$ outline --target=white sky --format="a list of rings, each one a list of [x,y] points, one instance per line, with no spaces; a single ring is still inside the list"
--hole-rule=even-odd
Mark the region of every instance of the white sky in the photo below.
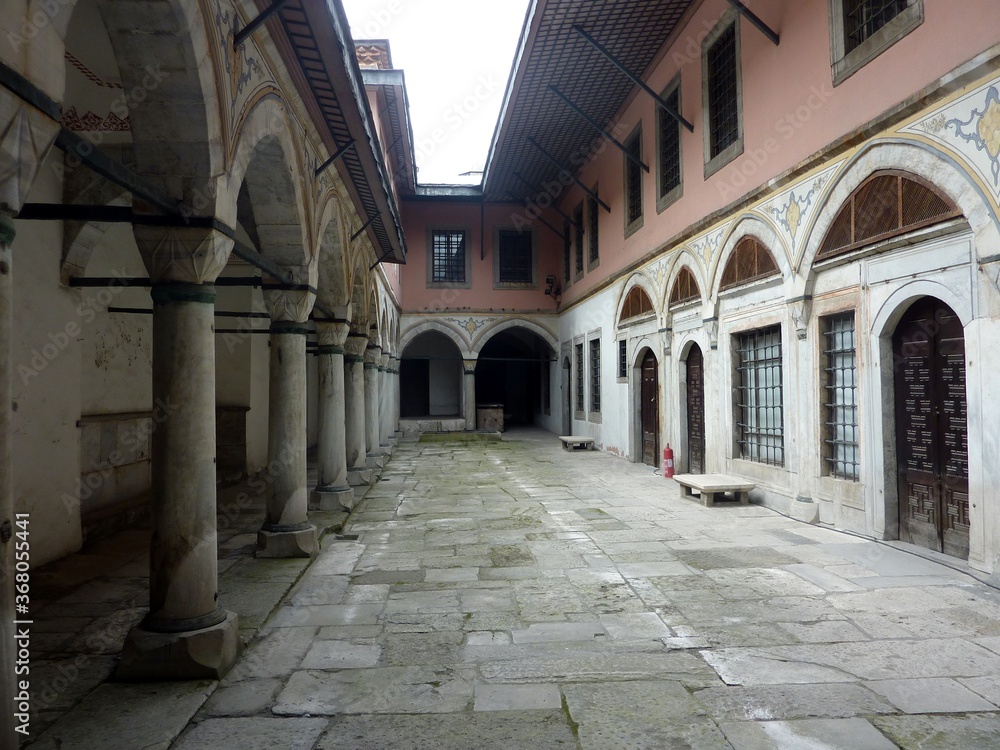
[[[480,184],[481,174],[459,177],[461,173],[484,168],[529,0],[342,0],[349,20],[353,39],[389,39],[394,68],[404,70],[412,125],[419,183]]]

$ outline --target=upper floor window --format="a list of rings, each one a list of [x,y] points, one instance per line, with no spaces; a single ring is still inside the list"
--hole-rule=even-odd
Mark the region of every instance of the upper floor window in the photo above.
[[[703,105],[705,113],[705,175],[709,176],[741,153],[743,149],[741,76],[739,28],[739,16],[733,15],[731,19],[720,24],[706,40],[703,57]]]
[[[642,169],[638,162],[642,160],[642,149],[641,126],[638,126],[629,137],[624,144],[628,152],[633,158],[624,158],[625,182],[625,233],[627,237],[642,226]]]
[[[469,255],[467,251],[467,231],[462,229],[436,229],[430,231],[430,246],[428,254],[428,268],[427,283],[437,285],[466,285],[469,281]]]
[[[572,217],[573,218],[574,238],[575,260],[575,271],[576,277],[582,276],[584,269],[584,230],[583,203],[579,203],[574,210]]]
[[[589,249],[589,261],[588,270],[592,269],[599,261],[599,217],[598,213],[599,207],[598,201],[593,196],[588,196],[587,201],[587,216],[588,224],[587,229]],[[595,186],[594,193],[597,194],[597,186]]]
[[[923,0],[830,0],[831,34],[831,50],[834,84],[837,85],[922,23],[923,17]]]
[[[563,240],[564,280],[566,284],[570,284],[571,278],[571,226],[569,221],[565,221],[563,225]]]
[[[537,283],[535,268],[534,240],[532,232],[509,229],[498,229],[495,244],[496,249],[495,276],[495,284],[505,286],[531,286]]]
[[[680,197],[682,180],[681,163],[681,124],[661,108],[657,106],[658,128],[658,181],[657,210],[662,211],[670,203]],[[680,79],[676,78],[665,90],[662,97],[677,112],[681,112],[680,89]]]

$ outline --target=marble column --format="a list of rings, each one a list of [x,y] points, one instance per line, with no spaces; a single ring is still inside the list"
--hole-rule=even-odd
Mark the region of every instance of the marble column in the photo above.
[[[312,497],[313,502],[320,510],[351,510],[354,505],[354,493],[348,480],[346,432],[344,347],[349,333],[349,320],[326,321],[317,319],[316,324],[318,339],[317,351],[319,375],[318,481]]]
[[[312,557],[318,552],[317,528],[308,521],[307,454],[307,388],[306,341],[309,331],[306,323],[315,298],[313,292],[270,288],[265,285],[265,304],[271,319],[270,349],[268,432],[268,463],[265,474],[267,489],[265,520],[258,534],[256,556],[261,557]]]
[[[475,371],[477,360],[463,360],[464,384],[463,393],[464,415],[467,431],[472,431],[476,429],[476,400]]]
[[[382,351],[378,345],[369,343],[365,351],[364,358],[365,423],[365,442],[368,459],[381,458],[379,431],[378,406],[379,399],[378,386],[378,365]],[[383,465],[385,461],[377,461],[379,468]]]
[[[398,440],[399,416],[398,379],[400,362],[398,358],[392,357],[390,362],[388,383],[389,383],[390,414],[389,419],[389,436]]]
[[[390,377],[389,368],[391,358],[390,354],[383,352],[380,358],[378,370],[379,388],[379,426],[380,448],[384,453],[391,455],[393,446],[389,443],[390,434],[389,428],[391,405],[389,382]]]
[[[401,369],[401,359],[396,358],[395,362],[393,376],[393,392],[394,406],[393,427],[397,438],[402,438],[402,432],[400,428],[401,412],[401,377],[400,373]]]
[[[345,347],[345,413],[346,457],[348,468],[348,482],[353,486],[367,485],[371,483],[372,474],[366,463],[365,391],[363,364],[364,353],[368,344],[367,336],[361,334],[351,333],[347,339]]]
[[[151,436],[151,519],[149,612],[127,636],[116,677],[125,680],[188,679],[219,679],[237,659],[240,643],[236,615],[219,608],[216,518],[216,476],[214,280],[225,264],[234,241],[211,229],[167,228],[134,225],[133,232],[152,281],[153,321],[152,366],[153,430]]]

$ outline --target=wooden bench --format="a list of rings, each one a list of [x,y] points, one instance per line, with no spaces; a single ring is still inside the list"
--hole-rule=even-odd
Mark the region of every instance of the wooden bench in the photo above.
[[[563,448],[566,450],[582,449],[589,450],[593,450],[595,442],[593,438],[584,436],[559,436],[559,439],[562,443]]]
[[[749,491],[755,488],[755,484],[730,475],[712,474],[683,474],[672,477],[682,488],[682,496],[688,497],[692,495],[692,489],[697,490],[700,494],[703,504],[708,507],[713,507],[716,501],[714,497],[718,494],[732,493],[736,501],[743,505],[749,504]]]

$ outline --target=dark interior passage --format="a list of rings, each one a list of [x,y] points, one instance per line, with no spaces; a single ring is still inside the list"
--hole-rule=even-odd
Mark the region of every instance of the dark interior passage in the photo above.
[[[550,379],[544,376],[552,372],[554,354],[550,346],[535,333],[521,328],[512,328],[498,334],[486,343],[479,354],[476,370],[476,404],[504,404],[505,426],[528,425],[534,424],[535,416],[551,406],[542,391],[543,387],[550,387]]]

